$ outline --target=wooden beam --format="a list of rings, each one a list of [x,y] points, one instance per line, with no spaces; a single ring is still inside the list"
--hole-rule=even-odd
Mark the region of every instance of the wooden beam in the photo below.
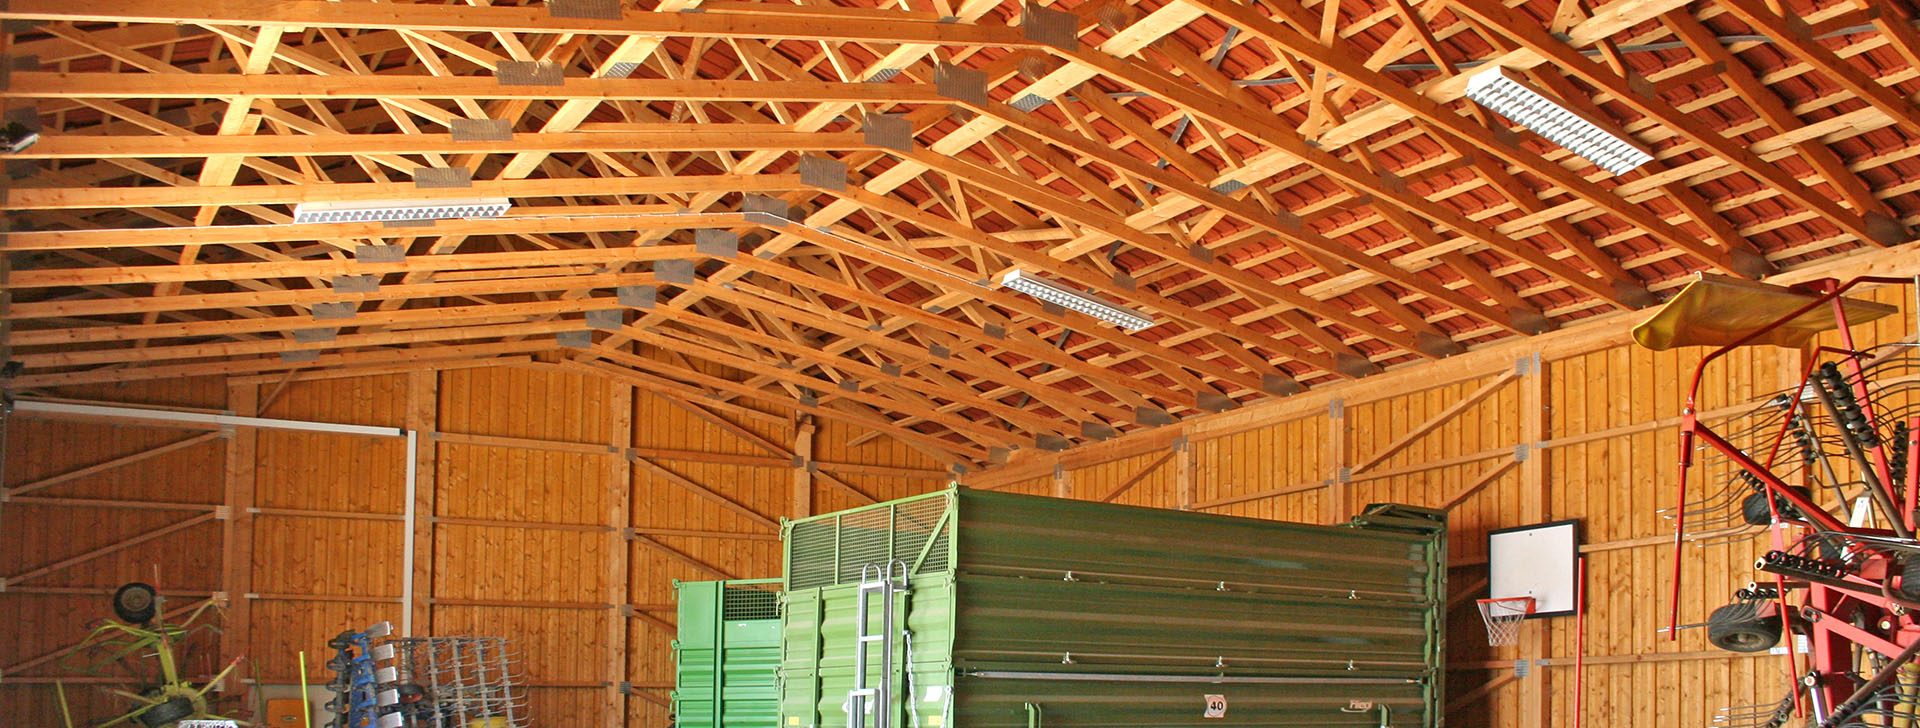
[[[439,495],[438,444],[430,434],[439,427],[439,375],[437,371],[421,370],[408,373],[406,380],[406,427],[416,433],[414,472],[415,486],[412,507],[415,514],[412,532],[402,536],[413,540],[413,565],[412,584],[415,597],[410,620],[416,635],[435,635],[432,600],[439,596],[434,565]]]
[[[215,519],[217,514],[210,513],[191,517],[157,529],[151,530],[133,537],[11,576],[0,580],[0,586],[9,586],[34,579],[103,556],[109,555],[196,525]]]
[[[87,477],[206,442],[223,438],[223,433],[216,431],[186,438],[153,448],[9,488],[5,492],[8,499],[55,485]]]
[[[1174,458],[1181,451],[1171,448],[1169,451],[1147,464],[1099,500],[1103,502],[1112,502],[1120,496],[1133,488],[1146,478],[1156,472],[1165,464]]]
[[[633,456],[628,458],[644,470],[657,476],[700,497],[715,503],[769,529],[778,529],[778,523],[773,519],[763,515],[723,494],[665,468],[644,457]]]
[[[1510,371],[1496,377],[1491,381],[1463,397],[1368,456],[1352,467],[1351,474],[1357,475],[1382,462],[1450,421],[1501,389],[1519,376],[1516,372]]]
[[[606,537],[606,596],[610,604],[625,605],[632,599],[629,582],[631,549],[624,529],[632,527],[633,477],[626,458],[606,458],[604,465],[605,486],[608,500],[607,524],[611,530]],[[629,679],[628,618],[618,610],[612,610],[606,618],[602,672],[607,683],[603,696],[602,723],[605,728],[621,728],[627,721],[627,701],[619,686]],[[609,395],[605,404],[608,415],[607,443],[611,447],[623,449],[633,446],[636,435],[633,425],[634,406],[632,385],[617,381],[602,382]]]
[[[252,511],[256,491],[255,473],[258,427],[235,428],[227,440],[224,474],[226,517],[222,520],[221,588],[227,598],[219,641],[222,662],[230,662],[250,652],[252,645],[251,605],[249,600],[234,597],[253,592],[254,519]],[[257,386],[229,384],[227,388],[227,406],[237,416],[255,416],[259,414]],[[224,694],[232,695],[245,692],[245,684],[232,680]]]

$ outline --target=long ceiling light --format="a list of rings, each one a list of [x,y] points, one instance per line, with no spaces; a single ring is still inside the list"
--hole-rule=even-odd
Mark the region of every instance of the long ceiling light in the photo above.
[[[1529,129],[1614,175],[1621,175],[1650,161],[1653,156],[1630,141],[1505,75],[1500,66],[1492,66],[1469,77],[1466,94],[1470,99],[1504,117]]]
[[[1130,333],[1153,326],[1155,321],[1149,316],[1096,296],[1064,287],[1051,281],[1020,270],[1014,270],[1005,274],[999,281],[1001,286],[1027,295],[1046,303],[1050,303],[1113,324]]]
[[[298,203],[294,212],[294,223],[382,222],[477,218],[499,218],[512,206],[507,198],[479,198],[424,201],[371,201]]]

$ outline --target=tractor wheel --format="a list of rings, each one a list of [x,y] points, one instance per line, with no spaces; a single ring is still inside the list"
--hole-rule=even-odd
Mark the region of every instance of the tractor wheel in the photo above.
[[[148,728],[159,728],[173,724],[194,714],[196,710],[192,701],[184,697],[176,697],[154,706],[136,717],[137,722]]]
[[[1740,603],[1721,606],[1710,615],[1708,623],[1708,641],[1715,646],[1731,652],[1749,653],[1766,651],[1778,643],[1782,630],[1781,621],[1778,616],[1763,617],[1757,616],[1757,605]]]
[[[1741,508],[1744,521],[1749,525],[1764,526],[1771,524],[1773,516],[1763,492],[1750,493],[1742,502]],[[1800,514],[1792,505],[1783,498],[1775,500],[1783,518],[1799,518]],[[1801,495],[1811,500],[1810,493],[1807,489],[1797,486],[1790,486]]]
[[[150,586],[136,581],[124,585],[117,590],[113,597],[113,608],[115,613],[122,621],[135,625],[141,625],[150,622],[156,615],[157,606],[156,591]]]

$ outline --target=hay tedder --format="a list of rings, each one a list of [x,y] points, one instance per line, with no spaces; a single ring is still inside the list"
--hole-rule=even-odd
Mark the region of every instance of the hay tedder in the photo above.
[[[1863,278],[1843,283],[1828,279],[1787,288],[1702,276],[1633,333],[1647,347],[1715,346],[1694,369],[1681,414],[1678,506],[1665,514],[1676,523],[1669,634],[1677,638],[1683,543],[1744,541],[1764,532],[1772,543],[1755,565],[1756,575],[1703,623],[1710,642],[1723,650],[1780,653],[1793,680],[1779,701],[1723,710],[1715,724],[1772,728],[1792,724],[1825,728],[1920,725],[1920,677],[1913,660],[1920,649],[1920,540],[1915,539],[1920,490],[1920,353],[1912,337],[1866,349],[1856,345],[1853,327],[1898,312],[1896,307],[1844,296],[1861,284],[1913,284],[1914,278]],[[1796,384],[1753,405],[1703,410],[1698,394],[1709,366],[1736,348],[1772,344],[1806,353]],[[1816,346],[1817,334],[1836,331],[1830,342]]]

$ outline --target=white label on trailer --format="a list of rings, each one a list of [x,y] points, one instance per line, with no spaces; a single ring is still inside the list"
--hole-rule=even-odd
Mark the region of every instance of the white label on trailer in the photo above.
[[[1203,718],[1224,718],[1227,711],[1227,701],[1224,695],[1218,694],[1206,694],[1205,699],[1205,708],[1203,714]]]
[[[178,728],[238,728],[238,721],[230,720],[212,720],[199,719],[195,720],[182,720],[177,723]]]
[[[926,687],[923,702],[936,702],[941,700],[943,694],[944,686],[938,685],[930,685]]]

